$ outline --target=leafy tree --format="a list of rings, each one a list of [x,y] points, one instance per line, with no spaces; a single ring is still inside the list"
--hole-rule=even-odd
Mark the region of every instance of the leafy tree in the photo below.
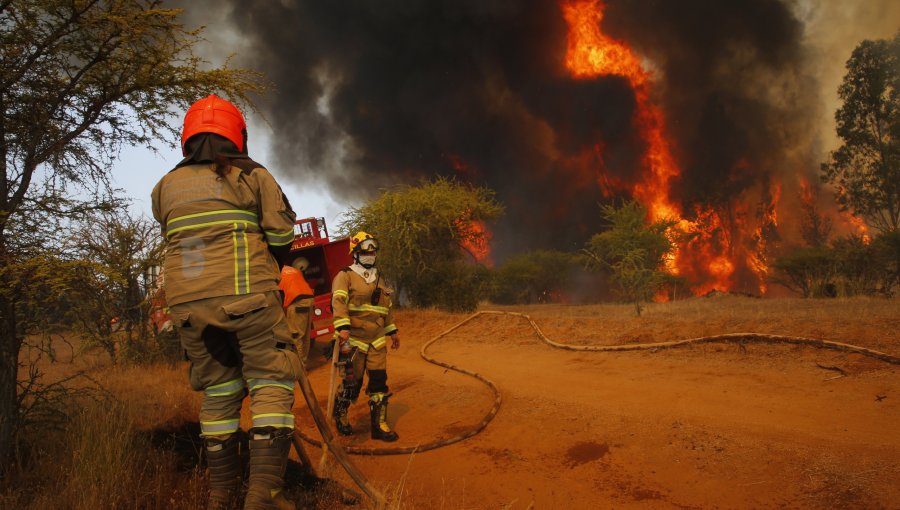
[[[612,281],[623,298],[634,304],[636,316],[641,314],[643,303],[650,301],[659,289],[671,280],[671,276],[665,270],[665,259],[676,248],[673,241],[675,221],[664,220],[648,223],[646,208],[634,200],[619,207],[611,205],[601,206],[602,215],[611,225],[609,230],[595,235],[589,240],[584,251],[590,260],[593,267],[610,272]]]
[[[848,235],[835,240],[832,247],[836,271],[841,283],[841,294],[848,296],[865,294],[870,295],[876,293],[880,283],[884,280],[886,267],[875,244],[867,241],[863,236],[855,235]]]
[[[775,260],[772,266],[774,270],[773,281],[793,291],[800,293],[804,298],[825,296],[831,292],[829,285],[833,285],[837,272],[837,262],[833,250],[819,247],[821,248],[804,248]]]
[[[114,204],[107,171],[122,146],[172,143],[177,135],[170,113],[213,91],[247,104],[248,94],[264,90],[262,79],[255,71],[212,67],[191,53],[195,44],[201,40],[199,31],[186,30],[178,20],[180,11],[162,7],[162,0],[3,0],[0,4],[0,165],[0,337],[0,468],[4,467],[11,451],[18,407],[16,377],[19,352],[24,338],[36,331],[25,298],[29,287],[40,284],[23,276],[39,274],[23,270],[33,266],[32,254],[46,254],[47,237],[36,236],[27,226],[49,224],[53,218],[76,217],[88,210],[110,210]],[[14,233],[25,231],[26,237],[20,240]]]
[[[461,260],[444,264],[439,270],[424,273],[421,278],[411,289],[411,298],[418,307],[438,307],[451,312],[470,312],[474,310],[482,299],[488,295],[490,286],[492,282],[489,269],[479,264],[475,264],[465,260]]]
[[[831,153],[829,161],[822,164],[823,180],[837,185],[837,198],[842,207],[862,217],[877,230],[885,232],[900,229],[900,32],[892,40],[865,40],[856,47],[846,65],[848,71],[838,92],[844,104],[836,111],[837,131],[843,145]]]
[[[82,335],[91,344],[103,347],[115,363],[122,342],[133,352],[139,343],[146,346],[149,334],[149,295],[151,290],[147,275],[150,269],[161,264],[161,241],[156,223],[144,217],[133,218],[121,210],[116,212],[97,214],[78,229],[71,239],[76,259],[83,262],[77,278],[79,285],[72,293],[78,298],[69,306],[75,311],[72,322],[74,330]]]
[[[900,285],[900,229],[883,233],[875,238],[872,243],[877,253],[877,258],[881,263],[883,277],[881,291],[888,296],[892,296],[896,286]]]
[[[801,236],[807,246],[814,247],[822,247],[827,246],[832,230],[832,220],[822,214],[813,197],[806,199],[801,196],[801,208],[802,212],[801,221]]]
[[[379,239],[381,249],[378,261],[379,268],[396,288],[398,294],[405,293],[416,306],[437,305],[452,309],[474,309],[480,296],[474,295],[480,287],[478,276],[473,265],[467,270],[460,264],[470,256],[470,247],[487,244],[487,233],[479,226],[499,216],[504,208],[494,200],[494,192],[486,188],[476,188],[451,180],[440,178],[415,186],[404,185],[385,192],[361,207],[350,209],[340,227],[341,233],[349,235],[361,230],[371,233]],[[462,292],[470,296],[462,306],[450,302],[459,302]]]
[[[582,258],[575,254],[557,251],[540,250],[512,256],[494,271],[493,282],[490,297],[492,301],[505,304],[544,302],[552,300],[554,294],[566,288],[583,265]]]

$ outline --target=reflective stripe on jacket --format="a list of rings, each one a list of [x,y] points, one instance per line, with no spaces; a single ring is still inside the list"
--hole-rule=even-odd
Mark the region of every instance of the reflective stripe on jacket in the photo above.
[[[284,246],[292,241],[295,216],[276,181],[264,167],[243,168],[234,166],[224,178],[219,177],[210,163],[180,167],[165,175],[154,188],[152,194],[153,215],[160,224],[167,243],[164,265],[166,296],[169,305],[224,295],[237,295],[278,290],[279,269],[269,250],[269,246]]]

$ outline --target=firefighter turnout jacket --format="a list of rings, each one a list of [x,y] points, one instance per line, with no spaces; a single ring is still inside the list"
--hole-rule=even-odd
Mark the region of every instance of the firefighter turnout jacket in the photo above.
[[[368,284],[364,278],[349,268],[345,268],[335,277],[332,287],[332,304],[335,330],[350,329],[349,345],[367,354],[371,348],[383,352],[387,342],[386,337],[399,331],[393,321],[391,292],[379,278]],[[372,297],[376,290],[381,288],[377,301],[373,304]]]
[[[266,169],[248,159],[240,161],[240,167],[221,178],[214,170],[215,164],[198,164],[179,167],[166,174],[152,191],[152,210],[168,243],[166,251],[166,297],[169,305],[214,297],[278,291],[279,267],[273,255],[277,250],[288,251],[293,238],[295,215],[277,182]]]

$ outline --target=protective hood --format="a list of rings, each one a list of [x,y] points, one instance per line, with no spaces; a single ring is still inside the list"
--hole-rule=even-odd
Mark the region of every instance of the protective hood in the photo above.
[[[364,279],[366,283],[370,284],[376,281],[377,275],[377,268],[366,268],[357,263],[350,266],[349,265],[350,269],[356,273]]]
[[[212,133],[200,133],[190,138],[185,145],[184,149],[186,156],[183,160],[176,165],[176,168],[197,164],[207,164],[215,162],[217,159],[224,158],[230,161],[241,159],[250,161],[247,151],[246,135],[245,134],[244,151],[239,151],[234,143],[222,136]]]

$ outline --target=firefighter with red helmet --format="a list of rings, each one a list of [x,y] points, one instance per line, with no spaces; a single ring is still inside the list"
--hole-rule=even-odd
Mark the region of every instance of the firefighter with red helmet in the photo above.
[[[249,484],[244,509],[295,508],[281,493],[293,426],[294,386],[302,368],[284,315],[279,287],[279,267],[285,263],[293,237],[294,212],[277,182],[266,168],[248,157],[246,124],[240,111],[227,100],[211,95],[194,103],[185,114],[182,144],[184,159],[162,178],[152,191],[153,216],[161,225],[167,244],[164,266],[166,295],[173,320],[190,363],[189,377],[193,389],[204,392],[200,413],[200,426],[208,462],[210,493],[208,509],[232,509],[238,497],[242,472],[238,436],[240,412],[243,396],[249,394],[251,415]]]
[[[349,436],[354,432],[348,418],[348,408],[357,398],[361,390],[363,374],[368,374],[367,394],[369,399],[372,438],[390,442],[398,440],[398,436],[387,423],[388,399],[390,395],[387,384],[387,337],[391,338],[391,349],[398,349],[400,345],[397,326],[393,322],[391,291],[386,286],[376,266],[376,257],[379,246],[376,238],[364,232],[359,232],[350,239],[350,251],[355,263],[338,273],[332,285],[332,304],[336,334],[340,349],[339,359],[342,373],[342,380],[335,397],[334,416],[338,433]]]

